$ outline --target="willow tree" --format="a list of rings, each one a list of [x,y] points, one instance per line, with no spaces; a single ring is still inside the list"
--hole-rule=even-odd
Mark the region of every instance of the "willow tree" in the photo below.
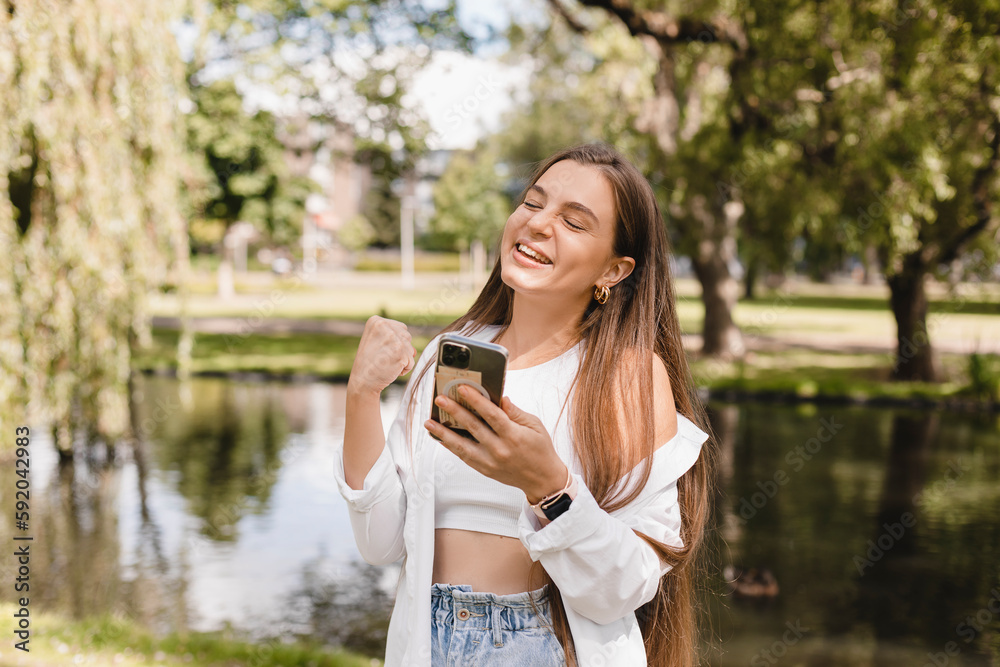
[[[0,258],[0,442],[10,447],[15,426],[48,423],[59,452],[69,453],[79,436],[111,443],[128,432],[128,386],[132,349],[151,340],[144,302],[148,291],[165,282],[175,282],[187,267],[187,237],[177,203],[184,158],[176,111],[179,91],[184,88],[183,67],[170,26],[177,8],[173,2],[122,3],[111,0],[7,0],[0,15]]]

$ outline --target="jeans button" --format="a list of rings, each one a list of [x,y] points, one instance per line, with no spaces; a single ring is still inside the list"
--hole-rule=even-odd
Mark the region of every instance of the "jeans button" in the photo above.
[[[458,610],[457,617],[461,620],[467,620],[470,616],[469,610],[463,608]]]

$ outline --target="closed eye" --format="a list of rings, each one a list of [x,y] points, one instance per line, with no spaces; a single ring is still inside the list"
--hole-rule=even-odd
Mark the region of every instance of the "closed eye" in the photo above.
[[[542,208],[542,206],[536,203],[527,201],[523,201],[523,205],[531,209],[537,210]]]
[[[574,223],[568,219],[567,218],[563,218],[564,221],[572,228],[576,230],[582,230],[585,228],[582,226]]]

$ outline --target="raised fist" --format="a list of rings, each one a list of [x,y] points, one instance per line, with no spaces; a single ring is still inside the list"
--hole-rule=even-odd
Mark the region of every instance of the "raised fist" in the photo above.
[[[416,350],[411,343],[411,337],[405,325],[401,322],[373,315],[367,320],[350,374],[348,383],[350,391],[379,393],[397,378],[411,370],[415,363]]]

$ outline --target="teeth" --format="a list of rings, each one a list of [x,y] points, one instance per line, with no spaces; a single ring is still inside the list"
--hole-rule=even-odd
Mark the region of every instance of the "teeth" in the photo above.
[[[545,264],[551,264],[551,261],[546,258],[528,247],[518,243],[517,247],[520,251],[538,261]]]

